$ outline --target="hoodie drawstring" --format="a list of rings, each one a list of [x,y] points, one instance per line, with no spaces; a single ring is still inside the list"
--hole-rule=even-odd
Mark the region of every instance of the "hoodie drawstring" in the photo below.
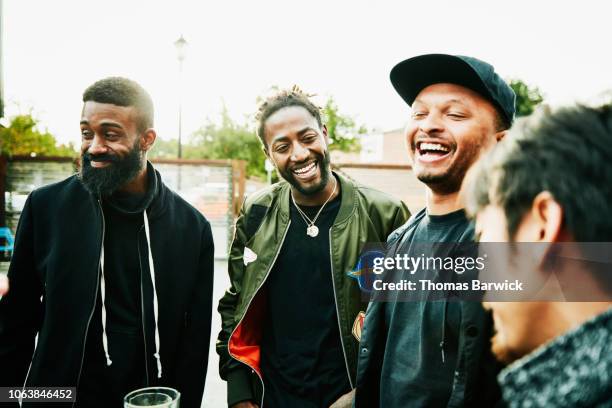
[[[154,313],[155,327],[155,343],[156,351],[154,355],[156,359],[157,365],[158,378],[162,378],[162,367],[161,360],[159,352],[160,348],[160,340],[158,324],[158,301],[155,280],[155,275],[154,266],[151,247],[150,242],[150,233],[148,217],[145,210],[143,213],[145,231],[147,243],[148,253],[148,259],[150,276],[152,284],[153,290]]]
[[[143,213],[145,232],[147,242],[149,271],[153,289],[153,304],[155,327],[155,348],[156,348],[154,356],[157,364],[158,379],[162,377],[162,366],[159,352],[160,348],[160,340],[158,324],[158,301],[155,280],[155,275],[154,266],[150,242],[150,233],[148,217],[147,218],[146,209]],[[105,296],[104,260],[104,244],[102,244],[101,257],[100,263],[101,269],[101,289],[102,313],[103,346],[106,358],[107,366],[112,365],[108,349],[108,340],[106,332],[106,319]]]
[[[105,355],[107,367],[112,364],[109,353],[108,348],[108,340],[106,332],[106,321],[105,294],[105,289],[104,266],[104,258],[105,260],[104,251],[104,243],[102,243],[101,252],[100,262],[101,272],[101,294],[102,308],[101,313],[102,317],[103,347]]]

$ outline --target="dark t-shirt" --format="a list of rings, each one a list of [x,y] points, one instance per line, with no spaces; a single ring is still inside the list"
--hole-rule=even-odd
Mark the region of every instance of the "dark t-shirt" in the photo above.
[[[457,366],[459,332],[461,320],[461,303],[440,300],[423,302],[392,302],[384,304],[385,325],[387,329],[387,338],[380,383],[380,407],[404,407],[410,400],[410,406],[419,407],[444,407],[448,402],[452,389],[453,380]],[[427,214],[424,209],[414,217],[408,230],[392,255],[399,254],[417,257],[421,255],[423,246],[417,243],[455,243],[472,241],[474,232],[471,222],[467,219],[463,210],[437,216]],[[434,255],[440,257],[453,256],[452,246],[443,246]]]
[[[332,281],[329,242],[329,230],[335,219],[340,207],[340,195],[326,205],[315,224],[319,229],[318,237],[313,238],[306,235],[306,224],[291,202],[290,207],[291,224],[282,248],[266,283],[268,310],[264,324],[261,346],[261,365],[264,381],[264,407],[269,408],[327,407],[342,395],[351,390],[341,342]],[[303,211],[312,219],[320,207],[302,207]]]
[[[122,195],[114,198],[114,206],[103,201],[103,208],[105,220],[105,276],[108,349],[112,364],[107,367],[102,342],[101,305],[101,296],[99,290],[95,309],[88,331],[82,374],[77,392],[78,406],[87,407],[116,407],[123,406],[123,397],[130,391],[146,386],[144,343],[141,308],[140,263],[138,251],[138,235],[144,224],[142,213],[130,214],[117,210],[118,207],[127,209],[137,207],[143,200],[143,195]]]

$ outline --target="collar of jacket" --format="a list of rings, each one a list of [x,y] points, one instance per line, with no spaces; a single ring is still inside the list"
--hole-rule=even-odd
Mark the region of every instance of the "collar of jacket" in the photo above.
[[[335,221],[334,220],[334,225],[338,225],[349,219],[354,213],[357,203],[356,196],[357,192],[352,181],[335,172],[331,172],[336,176],[341,188],[341,203],[339,211]],[[290,208],[291,198],[290,200],[291,185],[287,182],[283,182],[281,188],[279,195],[280,202],[278,203],[279,209],[279,214],[284,223],[289,221],[290,215]]]
[[[130,210],[121,207],[111,199],[105,198],[105,202],[121,213],[128,215],[141,214],[145,209],[149,210],[147,214],[150,219],[155,219],[160,217],[166,211],[167,196],[166,198],[167,193],[163,187],[161,176],[157,170],[153,166],[150,161],[147,161],[147,192],[145,193],[145,197],[142,203],[138,208]],[[93,198],[97,200],[97,196]]]
[[[510,406],[564,406],[581,407],[594,406],[603,402],[612,391],[612,384],[609,380],[612,372],[612,307],[605,312],[588,321],[576,329],[557,338],[512,364],[500,373],[498,378],[501,386],[504,399]]]

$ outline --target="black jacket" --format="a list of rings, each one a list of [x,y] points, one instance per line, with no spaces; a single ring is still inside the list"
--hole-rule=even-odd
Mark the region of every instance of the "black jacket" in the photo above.
[[[495,407],[501,397],[496,377],[501,368],[491,352],[490,340],[493,330],[492,316],[476,301],[462,301],[457,303],[460,310],[460,323],[457,328],[457,365],[444,367],[452,372],[452,384],[448,384],[452,389],[447,403],[439,406],[458,408],[463,407]],[[388,331],[384,317],[386,302],[380,300],[370,302],[366,316],[360,346],[360,353],[357,376],[357,386],[354,408],[366,408],[394,406],[411,407],[420,407],[425,406],[422,400],[415,398],[410,399],[405,396],[417,393],[414,383],[410,390],[396,388],[393,393],[381,392],[381,377],[386,381],[395,380],[401,382],[406,374],[395,367],[391,374],[383,366],[384,361],[394,359],[387,349],[391,340],[400,344],[416,344],[412,341],[404,342],[407,331],[395,332],[395,339],[389,340]],[[426,213],[422,210],[414,216],[403,226],[391,234],[387,241],[387,257],[393,258],[400,253],[400,245],[406,239],[412,239],[410,234]],[[439,326],[424,324],[423,329],[424,336],[422,340],[432,342],[443,351],[444,337],[440,337]],[[422,361],[433,367],[423,347],[412,346],[403,348],[402,353],[415,361]],[[430,385],[422,381],[422,392],[424,397],[431,393]],[[469,230],[458,242],[472,241],[473,230]],[[411,323],[402,314],[402,307],[395,317],[400,322]],[[418,307],[417,301],[401,304],[411,308]],[[430,305],[435,303],[445,307],[445,303],[430,301]],[[423,313],[433,313],[431,309],[423,309]],[[444,316],[439,322],[445,324]]]
[[[40,386],[77,386],[83,363],[84,345],[96,301],[100,278],[99,267],[104,221],[99,201],[84,188],[75,175],[63,181],[35,190],[28,197],[19,222],[14,253],[9,270],[10,292],[0,300],[0,386]],[[149,384],[173,387],[181,391],[181,407],[199,407],[203,392],[208,360],[212,301],[214,249],[210,225],[200,213],[164,185],[159,174],[149,165],[149,175],[154,175],[156,194],[148,209],[151,245],[154,262],[159,311],[160,352],[164,375],[158,380],[154,352],[153,294],[149,272],[147,243],[143,227],[134,248],[140,255],[143,326],[146,355],[146,369]],[[38,333],[36,351],[33,344]]]

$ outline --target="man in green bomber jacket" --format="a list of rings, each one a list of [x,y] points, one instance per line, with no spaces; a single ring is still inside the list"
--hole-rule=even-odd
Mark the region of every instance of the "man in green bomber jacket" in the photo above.
[[[322,123],[319,110],[299,88],[280,92],[263,103],[258,114],[258,133],[267,156],[275,165],[284,180],[246,198],[237,222],[229,260],[230,287],[218,305],[223,324],[217,343],[221,377],[228,382],[228,406],[234,407],[350,407],[355,380],[360,331],[367,303],[361,296],[358,283],[347,275],[357,264],[363,245],[369,242],[384,242],[389,234],[409,219],[408,209],[401,202],[373,189],[362,186],[330,170],[327,129]]]

